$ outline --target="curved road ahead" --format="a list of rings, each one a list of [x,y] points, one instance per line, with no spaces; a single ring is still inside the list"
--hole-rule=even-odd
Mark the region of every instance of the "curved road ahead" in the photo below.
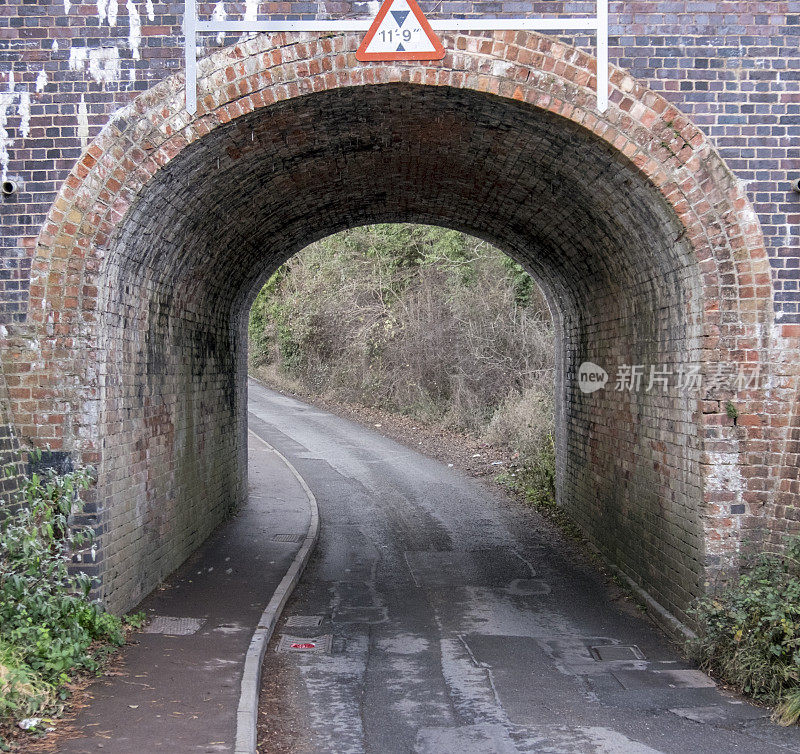
[[[260,751],[392,754],[511,754],[517,752],[666,752],[800,752],[800,732],[772,725],[764,711],[720,692],[706,676],[691,667],[636,610],[622,601],[538,515],[494,489],[358,425],[250,383],[250,427],[290,459],[309,484],[320,504],[322,531],[319,547],[279,624],[265,660],[260,719]]]

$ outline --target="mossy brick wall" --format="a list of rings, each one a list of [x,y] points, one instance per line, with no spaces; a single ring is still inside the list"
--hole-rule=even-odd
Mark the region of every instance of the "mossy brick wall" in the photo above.
[[[0,18],[3,64],[14,75],[3,101],[7,174],[22,179],[22,192],[4,202],[0,310],[12,425],[24,445],[49,445],[99,467],[96,508],[103,547],[94,568],[110,605],[127,608],[186,557],[245,493],[245,391],[241,332],[249,301],[267,274],[306,243],[350,225],[401,219],[444,224],[490,239],[528,267],[546,289],[560,326],[559,498],[599,547],[678,615],[717,571],[735,565],[745,539],[774,541],[793,522],[797,342],[798,198],[790,189],[790,145],[799,132],[797,6],[795,2],[612,2],[612,106],[605,116],[596,112],[592,90],[596,71],[590,38],[514,33],[444,35],[448,56],[432,64],[360,65],[353,57],[360,35],[265,35],[242,41],[206,39],[197,118],[182,110],[180,4],[134,2],[76,5],[7,4]],[[606,391],[584,396],[575,384],[576,367],[587,358],[599,364],[697,364],[711,374],[718,363],[761,367],[768,386],[733,396],[716,390],[696,395]],[[517,4],[443,3],[433,16],[467,13],[591,13],[593,2]],[[263,4],[261,15],[365,14],[366,5]],[[735,396],[741,414],[735,427],[725,413],[724,403]],[[244,6],[225,2],[229,18],[243,14]]]
[[[9,401],[1,364],[0,366],[0,517],[3,517],[3,510],[13,505],[17,500],[20,482],[20,477],[24,470],[23,462],[14,426],[12,422]]]

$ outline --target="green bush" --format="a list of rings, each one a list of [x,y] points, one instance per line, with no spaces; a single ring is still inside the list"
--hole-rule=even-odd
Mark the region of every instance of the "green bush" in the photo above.
[[[736,581],[723,588],[718,594],[700,599],[693,609],[699,636],[690,643],[690,650],[701,666],[738,690],[768,704],[777,705],[775,718],[783,724],[792,724],[800,718],[800,537],[792,537],[781,555],[767,554],[759,556]]]
[[[27,665],[22,652],[0,638],[0,722],[15,717],[24,717],[32,715],[41,709],[46,708],[54,702],[56,695],[54,686],[40,679],[39,674]]]
[[[90,599],[91,579],[84,573],[69,569],[69,553],[91,545],[92,530],[72,525],[73,516],[83,510],[79,493],[89,487],[91,480],[90,470],[83,469],[63,475],[50,471],[24,478],[19,503],[0,520],[0,673],[4,690],[0,718],[4,722],[45,709],[75,669],[97,670],[98,649],[92,645],[98,640],[119,645],[123,640],[121,622]]]
[[[553,432],[548,432],[537,451],[531,452],[520,472],[528,500],[538,508],[556,505],[555,498],[555,445]]]
[[[524,455],[520,455],[519,464],[512,472],[503,472],[497,476],[497,481],[524,497],[539,513],[558,527],[563,534],[579,542],[585,541],[585,536],[580,528],[556,502],[556,463],[555,438],[551,423],[550,428],[534,437],[526,437],[524,432],[520,433],[525,441],[524,448]]]

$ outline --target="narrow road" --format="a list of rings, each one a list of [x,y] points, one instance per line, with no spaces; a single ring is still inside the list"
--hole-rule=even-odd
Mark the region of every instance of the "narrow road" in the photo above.
[[[509,754],[521,752],[633,752],[800,752],[800,730],[772,725],[766,712],[723,692],[685,660],[647,620],[616,593],[535,513],[487,486],[362,427],[250,383],[250,427],[290,459],[309,484],[321,506],[321,543],[279,624],[265,660],[260,717],[260,751],[389,754]]]

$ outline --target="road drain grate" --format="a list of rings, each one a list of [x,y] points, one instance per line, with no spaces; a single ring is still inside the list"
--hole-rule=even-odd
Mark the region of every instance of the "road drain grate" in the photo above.
[[[642,660],[646,659],[644,654],[636,645],[600,645],[589,648],[595,660],[600,661],[614,661],[637,660]]]
[[[149,625],[142,629],[144,633],[182,636],[195,634],[204,623],[206,619],[196,618],[161,616],[156,616]]]
[[[277,652],[309,652],[329,654],[331,650],[332,642],[332,635],[327,635],[312,637],[301,637],[290,635],[282,635],[278,643]]]
[[[294,615],[287,618],[285,625],[287,627],[317,628],[322,624],[323,616],[304,615]]]
[[[273,539],[274,541],[292,543],[297,543],[301,541],[305,538],[305,534],[276,534]]]

